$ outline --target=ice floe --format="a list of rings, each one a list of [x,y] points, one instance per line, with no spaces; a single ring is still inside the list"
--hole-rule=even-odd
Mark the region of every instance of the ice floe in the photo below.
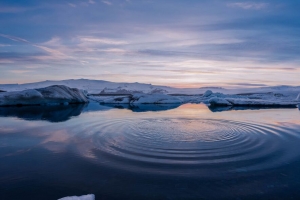
[[[57,200],[95,200],[95,195],[93,194],[89,194],[87,195],[80,196],[76,196],[64,197]]]
[[[215,106],[231,106],[232,104],[230,102],[223,98],[215,97],[211,97],[213,98],[209,99],[209,101],[208,101],[210,105]]]
[[[133,94],[131,98],[130,104],[134,105],[137,104],[176,104],[183,103],[182,100],[177,97],[172,96],[163,94],[150,94],[152,95],[146,94]]]
[[[69,88],[69,87],[61,85],[55,85],[44,88],[34,89],[30,89],[22,91],[8,92],[4,92],[0,93],[0,106],[5,106],[26,105],[52,105],[67,104],[80,103],[84,103],[88,102],[88,100],[82,91],[78,89]]]
[[[124,96],[112,96],[114,97],[108,96],[89,96],[90,99],[101,103],[108,104],[128,104],[132,105],[143,104],[180,104],[184,102],[180,99],[180,98],[164,94],[148,94],[136,93],[136,94]]]

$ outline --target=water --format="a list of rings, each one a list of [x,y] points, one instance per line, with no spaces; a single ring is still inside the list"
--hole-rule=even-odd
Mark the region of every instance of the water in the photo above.
[[[109,107],[93,103],[87,105],[43,107],[0,108],[0,199],[36,199],[51,200],[66,196],[93,193],[97,199],[300,199],[300,112],[296,109],[270,109],[250,110],[226,108],[214,109],[201,104],[171,105],[162,106],[146,105],[138,107]]]

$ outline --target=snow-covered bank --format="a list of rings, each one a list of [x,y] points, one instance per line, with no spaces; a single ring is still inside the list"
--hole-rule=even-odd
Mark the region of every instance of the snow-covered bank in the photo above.
[[[74,196],[66,197],[58,199],[59,200],[95,200],[95,195],[93,194],[87,194],[89,195],[78,196]]]
[[[88,100],[82,91],[78,89],[71,88],[61,85],[55,85],[44,88],[34,89],[30,89],[22,91],[8,92],[4,92],[0,93],[0,106],[7,106],[28,105],[51,105],[68,104],[83,103],[87,103]]]

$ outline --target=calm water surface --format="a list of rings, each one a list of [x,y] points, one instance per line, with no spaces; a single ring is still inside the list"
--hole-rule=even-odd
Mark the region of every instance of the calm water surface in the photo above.
[[[0,199],[36,199],[51,200],[66,196],[92,193],[96,195],[96,200],[103,199],[300,199],[300,111],[296,109],[271,109],[249,110],[225,108],[217,109],[209,109],[205,105],[195,104],[159,106],[147,105],[133,108],[111,107],[90,103],[89,105],[46,107],[0,108]]]

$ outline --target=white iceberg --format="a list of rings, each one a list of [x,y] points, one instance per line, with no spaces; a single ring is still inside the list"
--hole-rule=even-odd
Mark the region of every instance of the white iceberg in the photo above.
[[[64,197],[57,200],[95,200],[95,195],[93,194],[89,194],[87,195],[80,196],[76,196]]]
[[[234,106],[254,106],[252,107],[259,106],[276,107],[296,107],[297,105],[297,103],[295,102],[288,102],[272,101],[256,99],[241,99],[229,98],[225,98],[225,100],[232,104]]]
[[[208,90],[201,96],[204,97],[208,97],[212,95],[214,93],[210,90]]]
[[[208,103],[212,106],[231,106],[232,104],[225,99],[223,98],[214,97],[210,99],[209,98]]]
[[[131,100],[131,97],[129,96],[116,96],[118,97],[113,97],[104,99],[100,102],[102,103],[109,104],[129,104]]]
[[[81,90],[71,88],[61,85],[55,85],[44,88],[36,89],[30,89],[22,91],[10,92],[6,92],[0,93],[0,106],[6,106],[27,105],[49,105],[66,104],[81,103],[85,103],[89,101]]]
[[[135,94],[131,96],[131,99],[130,104],[134,105],[137,104],[178,104],[182,103],[182,100],[177,97],[172,96],[163,94],[150,94],[152,95],[146,94]]]

